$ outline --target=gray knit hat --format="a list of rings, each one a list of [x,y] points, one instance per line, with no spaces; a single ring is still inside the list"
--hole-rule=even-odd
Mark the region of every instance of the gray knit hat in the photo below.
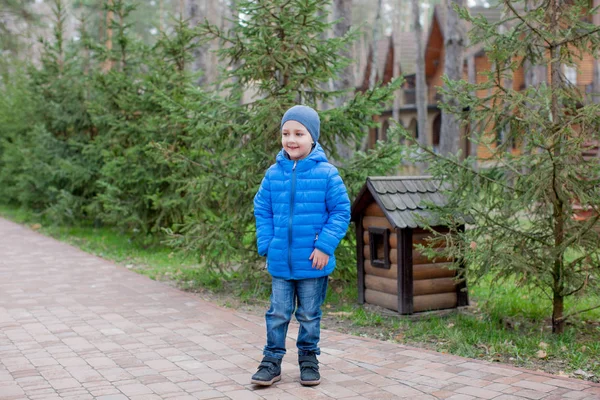
[[[317,112],[313,108],[302,105],[296,105],[287,110],[283,116],[280,127],[280,130],[287,121],[292,120],[299,122],[306,127],[314,142],[318,141],[320,134],[320,120]]]

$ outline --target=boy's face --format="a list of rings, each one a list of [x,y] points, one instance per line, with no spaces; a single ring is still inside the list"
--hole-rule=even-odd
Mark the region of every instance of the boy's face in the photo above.
[[[282,128],[282,145],[292,160],[299,160],[305,158],[311,152],[313,140],[306,127],[297,121],[291,120],[285,122]]]

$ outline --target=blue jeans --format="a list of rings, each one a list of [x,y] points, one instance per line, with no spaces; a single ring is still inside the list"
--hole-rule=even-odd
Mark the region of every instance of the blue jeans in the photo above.
[[[285,343],[288,327],[292,314],[295,309],[295,315],[300,325],[297,340],[298,355],[320,354],[319,344],[320,336],[321,306],[325,299],[328,281],[328,276],[323,277],[298,280],[286,280],[273,277],[272,282],[271,307],[266,314],[267,342],[263,352],[264,356],[282,359],[286,352]]]

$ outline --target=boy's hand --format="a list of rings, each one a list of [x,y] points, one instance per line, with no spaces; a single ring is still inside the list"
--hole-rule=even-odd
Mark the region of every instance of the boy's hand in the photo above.
[[[321,270],[327,265],[329,260],[329,256],[321,251],[317,249],[314,249],[309,259],[312,260],[312,267]]]

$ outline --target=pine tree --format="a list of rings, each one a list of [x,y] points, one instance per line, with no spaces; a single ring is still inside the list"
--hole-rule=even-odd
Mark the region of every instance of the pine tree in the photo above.
[[[476,85],[461,81],[447,81],[447,94],[457,100],[456,106],[441,105],[460,117],[463,123],[477,128],[472,137],[480,148],[487,148],[492,154],[485,162],[490,168],[475,170],[473,157],[463,161],[456,157],[445,157],[426,150],[432,174],[450,186],[448,208],[438,210],[442,219],[451,225],[456,223],[452,215],[471,214],[477,223],[463,232],[456,231],[455,239],[447,238],[449,254],[467,262],[471,276],[475,278],[491,274],[498,283],[503,278],[513,278],[525,287],[534,288],[547,297],[552,307],[552,328],[554,333],[562,333],[568,317],[587,310],[576,309],[565,311],[565,299],[584,290],[595,291],[600,285],[600,237],[598,227],[600,212],[600,194],[599,189],[600,165],[597,158],[587,159],[583,155],[589,143],[598,140],[600,107],[566,80],[562,70],[563,66],[574,66],[586,52],[598,57],[600,46],[599,28],[586,22],[582,17],[598,11],[589,9],[586,1],[564,2],[559,0],[529,1],[525,4],[506,0],[504,4],[507,17],[496,25],[488,23],[483,17],[472,18],[466,10],[460,10],[461,17],[474,24],[470,43],[484,43],[487,55],[494,66],[486,75],[487,81]],[[544,66],[549,72],[550,81],[518,91],[504,84],[520,68]],[[580,205],[590,215],[579,219],[576,204]],[[477,90],[488,91],[489,96],[482,98],[474,96]],[[518,152],[508,151],[513,142],[518,144]],[[496,29],[499,24],[509,26],[505,31]]]
[[[342,37],[328,39],[322,34],[332,28],[327,21],[328,3],[318,0],[248,0],[236,2],[241,18],[226,32],[206,22],[201,27],[206,41],[217,39],[223,43],[218,55],[228,68],[222,71],[220,86],[224,91],[209,95],[193,87],[181,102],[173,102],[173,114],[178,113],[181,125],[190,125],[188,147],[177,152],[164,151],[171,160],[193,165],[197,172],[196,177],[188,182],[186,193],[193,205],[194,212],[172,237],[171,243],[198,254],[207,265],[219,268],[230,265],[256,266],[257,262],[252,201],[265,172],[281,148],[279,122],[286,109],[298,102],[318,108],[323,103],[333,106],[337,97],[346,93],[339,91],[328,91],[323,84],[337,77],[350,61],[340,55],[357,35],[354,29]],[[336,157],[336,140],[340,140],[356,148],[364,134],[362,129],[373,125],[371,117],[380,113],[390,102],[399,81],[387,87],[377,86],[372,90],[354,95],[340,107],[321,112],[322,130],[320,142],[330,157]],[[351,178],[364,179],[370,172],[387,173],[398,165],[398,143],[381,147],[373,154],[357,153],[356,157],[348,162],[348,173],[342,166],[341,173],[348,178],[347,184],[352,190],[358,186]],[[355,270],[352,249],[348,245],[344,262],[348,271]],[[251,100],[242,97],[250,91],[255,93]]]
[[[25,82],[16,80],[26,86],[6,97],[6,111],[16,114],[17,118],[24,119],[26,124],[3,125],[3,135],[0,183],[5,200],[25,206],[46,214],[56,220],[72,222],[86,217],[86,207],[94,196],[94,181],[97,168],[93,161],[82,151],[92,139],[92,125],[85,102],[86,88],[78,46],[64,40],[64,24],[66,17],[63,1],[55,0],[53,8],[54,37],[45,41],[40,67],[29,66]]]
[[[186,21],[180,19],[171,34],[163,32],[155,45],[150,47],[128,35],[129,15],[135,9],[121,0],[115,0],[107,6],[114,14],[115,45],[109,53],[101,54],[100,63],[107,59],[115,60],[115,66],[107,74],[101,73],[96,74],[95,96],[90,107],[93,119],[100,133],[89,151],[101,156],[101,168],[97,183],[99,190],[94,204],[97,217],[106,224],[119,227],[143,242],[152,242],[160,239],[163,229],[182,223],[187,211],[187,199],[182,195],[179,181],[184,178],[189,179],[191,175],[186,165],[168,163],[154,145],[158,143],[173,151],[178,151],[190,136],[186,131],[195,128],[188,124],[172,118],[172,104],[180,102],[187,94],[188,86],[195,80],[186,67],[192,60],[191,55],[197,33],[189,28]]]

